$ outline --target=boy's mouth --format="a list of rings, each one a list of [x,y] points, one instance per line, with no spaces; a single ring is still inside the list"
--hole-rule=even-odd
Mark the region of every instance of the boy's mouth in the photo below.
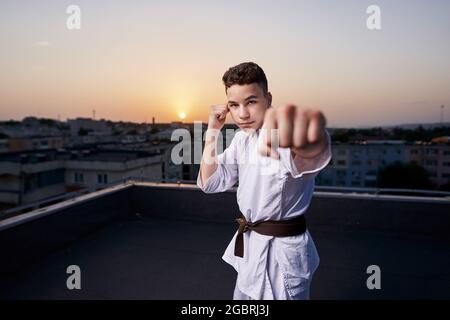
[[[240,126],[250,126],[255,122],[253,121],[249,122],[247,122],[239,123]]]

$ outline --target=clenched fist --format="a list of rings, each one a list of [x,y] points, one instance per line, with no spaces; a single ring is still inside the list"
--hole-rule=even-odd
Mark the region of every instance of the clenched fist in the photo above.
[[[292,153],[303,158],[312,158],[321,153],[327,145],[327,141],[325,132],[326,120],[322,112],[317,110],[303,109],[291,104],[276,108],[269,108],[266,112],[263,125],[261,129],[261,134],[258,146],[258,150],[261,155],[268,156],[279,160],[279,155],[275,147],[291,148]]]
[[[225,123],[226,117],[229,111],[228,105],[226,104],[222,104],[224,105],[214,105],[210,107],[208,126],[209,129],[214,129],[221,130],[223,127]]]

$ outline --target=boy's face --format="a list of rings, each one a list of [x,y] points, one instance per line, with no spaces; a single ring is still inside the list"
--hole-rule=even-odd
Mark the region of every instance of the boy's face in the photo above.
[[[228,106],[233,120],[241,130],[248,131],[257,130],[262,127],[266,110],[271,106],[272,98],[270,93],[265,94],[260,86],[256,83],[241,85],[233,85],[227,89]]]

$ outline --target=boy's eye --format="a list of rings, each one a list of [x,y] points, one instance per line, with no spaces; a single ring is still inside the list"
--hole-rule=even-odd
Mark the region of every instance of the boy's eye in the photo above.
[[[253,100],[252,100],[251,100],[247,103],[249,104],[253,104],[257,102]]]
[[[230,106],[231,108],[235,108],[239,105],[233,104],[231,104]]]

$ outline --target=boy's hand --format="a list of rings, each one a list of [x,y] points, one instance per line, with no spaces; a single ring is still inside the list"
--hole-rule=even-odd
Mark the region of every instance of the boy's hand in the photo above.
[[[264,156],[270,156],[279,160],[279,155],[275,147],[291,148],[292,153],[303,158],[312,158],[319,154],[324,150],[328,143],[326,139],[325,132],[326,120],[322,112],[317,110],[303,109],[291,104],[276,108],[270,108],[266,111],[264,123],[261,129],[261,137],[258,148],[259,153]]]
[[[221,105],[214,105],[210,107],[210,111],[209,115],[208,126],[209,129],[215,129],[220,130],[223,128],[226,118],[227,114],[229,111],[228,105],[227,104],[223,104]]]

